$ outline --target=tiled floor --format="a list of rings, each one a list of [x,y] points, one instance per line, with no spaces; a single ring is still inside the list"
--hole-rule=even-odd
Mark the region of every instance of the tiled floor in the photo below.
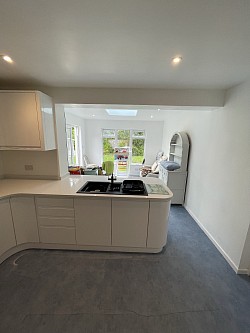
[[[173,206],[171,210],[169,233],[167,246],[161,254],[134,254],[31,250],[17,254],[0,265],[0,332],[51,333],[73,332],[159,333],[163,332],[200,333],[250,333],[250,279],[246,276],[237,276],[188,214],[183,207]]]

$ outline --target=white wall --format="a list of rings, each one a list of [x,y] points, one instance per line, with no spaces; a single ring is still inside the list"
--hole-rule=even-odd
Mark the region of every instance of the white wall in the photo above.
[[[3,151],[3,170],[5,178],[19,178],[42,179],[59,179],[58,169],[57,150],[52,150],[50,151],[41,152],[39,151]],[[25,165],[33,165],[33,170],[29,171],[25,171]]]
[[[250,147],[250,114],[249,110],[250,100],[250,81],[229,90],[226,95],[225,108],[221,110],[197,112],[197,111],[168,112],[164,128],[163,148],[169,144],[170,136],[176,131],[186,131],[191,139],[191,145],[188,180],[186,198],[186,206],[189,211],[196,219],[235,269],[247,269],[246,263],[250,261],[249,253],[241,263],[241,258],[244,246],[244,255],[248,247],[245,243],[250,221]]]
[[[242,270],[246,270],[248,267],[248,275],[250,275],[250,226],[249,226],[247,235],[243,250],[242,256],[241,258],[240,267]],[[247,272],[242,272],[245,273]]]
[[[60,178],[61,178],[68,174],[68,163],[67,159],[68,157],[67,150],[67,146],[66,125],[66,121],[65,117],[64,108],[62,105],[56,105],[55,108],[55,116],[56,132],[56,136],[58,151],[58,157],[57,155],[58,161],[58,167],[59,171],[58,171]]]
[[[75,87],[71,88],[57,87],[31,86],[23,84],[0,84],[1,89],[9,89],[38,90],[47,94],[53,98],[54,103],[63,104],[71,103],[74,104],[103,104],[148,105],[189,106],[197,106],[220,107],[224,105],[224,90],[212,89],[152,89],[130,88],[87,88]]]
[[[3,178],[4,174],[3,169],[3,163],[2,152],[0,152],[0,179]]]
[[[85,120],[82,118],[71,114],[67,112],[65,112],[66,122],[66,124],[75,125],[80,127],[80,133],[82,146],[81,147],[81,158],[85,153],[85,133]],[[82,164],[82,160],[80,162],[81,166]]]
[[[163,122],[153,121],[124,121],[112,120],[114,121],[106,120],[85,120],[86,155],[89,157],[91,163],[95,163],[100,165],[102,161],[102,129],[144,129],[146,132],[146,141],[145,158],[147,164],[151,164],[154,162],[156,154],[161,148],[162,140]]]

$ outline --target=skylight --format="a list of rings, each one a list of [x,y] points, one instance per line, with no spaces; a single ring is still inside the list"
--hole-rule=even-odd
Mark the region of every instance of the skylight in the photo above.
[[[126,116],[133,117],[137,115],[137,110],[125,109],[106,109],[107,113],[112,116]]]

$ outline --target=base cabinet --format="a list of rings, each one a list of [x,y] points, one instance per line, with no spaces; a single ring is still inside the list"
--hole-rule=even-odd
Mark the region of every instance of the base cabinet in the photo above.
[[[166,243],[168,227],[169,205],[162,201],[150,201],[149,216],[148,232],[147,243],[147,247],[150,248],[156,248],[163,247]]]
[[[112,246],[131,247],[146,247],[147,235],[148,222],[149,200],[135,200],[135,201],[123,199],[113,199],[112,202]]]
[[[1,199],[0,202],[0,251],[0,255],[1,255],[8,250],[13,247],[16,246],[16,242],[11,212],[9,199]]]
[[[186,181],[187,177],[187,173],[185,170],[184,172],[176,170],[177,171],[169,171],[164,168],[160,165],[159,168],[159,177],[170,189],[173,193],[173,198],[171,199],[171,203],[174,204],[183,204],[185,195]]]
[[[0,261],[5,260],[8,253],[12,254],[19,249],[33,248],[53,248],[79,250],[77,249],[117,251],[159,253],[166,242],[169,209],[171,201],[141,198],[134,199],[125,197],[79,197],[27,195],[22,194],[10,198],[0,199]]]
[[[14,197],[10,199],[12,213],[15,231],[16,235],[17,245],[25,243],[34,243],[39,242],[39,239],[37,223],[35,206],[34,197],[29,196],[25,197]]]
[[[73,198],[67,198],[55,196],[53,197],[38,197],[38,195],[35,199],[37,218],[39,232],[40,242],[48,244],[61,244],[72,245],[76,244],[74,203]]]
[[[42,243],[51,244],[66,244],[71,245],[76,244],[75,229],[74,227],[64,227],[40,226],[39,229],[40,242]]]
[[[107,198],[77,198],[74,200],[75,212],[76,234],[76,240],[78,245],[92,245],[107,246],[111,246],[111,199]]]

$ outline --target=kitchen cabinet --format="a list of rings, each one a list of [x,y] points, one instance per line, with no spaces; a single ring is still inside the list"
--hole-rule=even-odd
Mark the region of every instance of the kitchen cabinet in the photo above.
[[[76,234],[77,245],[107,246],[111,246],[111,198],[83,198],[75,198],[74,201],[75,212]]]
[[[148,228],[147,245],[148,248],[155,248],[162,247],[166,244],[168,229],[169,207],[164,201],[160,201],[154,200],[156,201],[150,201],[149,218]]]
[[[0,217],[1,215],[0,222],[0,256],[8,250],[13,247],[16,246],[16,242],[11,212],[9,200],[9,198],[7,199],[0,199]]]
[[[122,194],[81,194],[77,192],[90,179],[94,181],[100,180],[107,181],[107,177],[101,176],[73,176],[69,176],[59,181],[39,180],[0,180],[1,193],[0,198],[0,263],[9,256],[20,251],[31,248],[108,251],[152,253],[159,253],[166,244],[168,220],[168,216],[172,194],[170,190],[166,188],[168,194],[154,193],[149,192],[147,196]],[[146,186],[152,184],[164,186],[162,180],[146,177],[144,182]]]
[[[37,224],[35,205],[33,196],[19,196],[15,197],[12,197],[10,200],[11,207],[14,226],[16,235],[17,245],[25,243],[35,243],[39,242],[39,238]]]
[[[134,200],[134,201],[125,198],[121,199],[117,198],[112,200],[112,246],[129,247],[140,247],[145,248],[146,246],[148,223],[149,200]]]
[[[0,150],[39,150],[43,151],[56,149],[54,124],[53,105],[50,97],[38,91],[4,91],[0,91]]]
[[[76,244],[75,218],[74,205],[73,198],[65,198],[55,196],[57,197],[36,197],[35,200],[37,217],[40,240],[41,243],[54,244],[66,244],[71,245]]]

